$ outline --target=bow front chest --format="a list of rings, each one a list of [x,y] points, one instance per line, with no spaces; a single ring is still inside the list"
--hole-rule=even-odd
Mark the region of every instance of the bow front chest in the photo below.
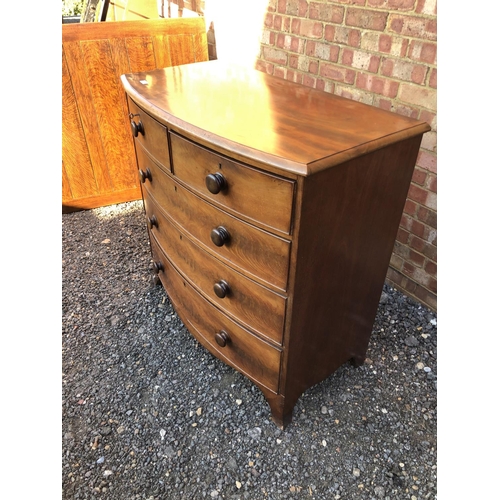
[[[428,124],[248,69],[215,60],[121,76],[127,96],[154,268],[185,328],[211,353],[249,378],[261,389],[270,406],[273,420],[283,429],[291,420],[293,407],[302,393],[350,360],[356,365],[363,363],[423,133],[430,129]]]

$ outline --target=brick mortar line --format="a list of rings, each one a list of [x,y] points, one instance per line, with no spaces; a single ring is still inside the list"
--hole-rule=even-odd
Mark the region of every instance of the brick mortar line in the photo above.
[[[430,290],[422,284],[417,282],[410,277],[400,271],[396,269],[392,266],[389,266],[392,270],[413,284],[418,288],[422,289],[429,293],[434,299],[437,304],[437,293]],[[390,283],[394,287],[413,299],[420,304],[424,303],[428,307],[434,310],[436,310],[426,303],[420,298],[417,297],[417,295],[411,292],[386,276],[386,281]]]
[[[421,207],[433,212],[437,214],[437,210],[434,209],[426,206],[419,202],[414,200],[409,200],[412,202],[419,208]],[[434,192],[427,188],[425,188],[420,185],[412,180],[411,183],[416,185],[416,186],[420,187],[424,190],[429,192],[434,193]],[[418,221],[428,226],[432,228],[433,227],[428,224],[427,224],[421,221]],[[408,214],[405,212],[409,217],[413,217],[414,218],[412,215]],[[417,167],[423,170],[422,167]],[[433,228],[433,229],[437,229],[435,228]]]
[[[433,14],[418,13],[413,10],[398,10],[387,8],[378,8],[366,6],[351,5],[344,7],[345,11],[349,9],[355,10],[368,11],[380,13],[388,13],[389,17],[393,15],[411,17],[423,18],[433,20],[437,18],[437,15]],[[334,4],[323,4],[326,5],[343,5],[338,2]],[[298,16],[292,16],[295,17],[300,17]]]
[[[347,6],[338,2],[334,4],[332,3],[327,4],[325,3],[319,3],[319,5],[331,5],[334,7],[341,7],[344,11],[342,16],[343,18],[343,23],[345,23],[347,12],[348,10],[352,10],[377,13],[377,14],[384,13],[388,13],[388,19],[392,17],[392,16],[407,17],[430,20],[437,20],[437,14],[416,13],[415,10],[407,11],[409,10],[397,10],[385,8],[377,8],[366,6],[351,5]],[[291,14],[287,14],[286,12],[281,12],[277,11],[269,11],[265,12],[274,15],[285,16],[291,18],[298,19],[302,19],[320,22],[328,22],[323,20]],[[308,3],[308,14],[309,12],[309,5]]]
[[[380,65],[376,73],[371,72],[361,68],[357,68],[353,66],[347,66],[339,62],[319,58],[314,56],[310,56],[302,52],[294,52],[278,46],[261,42],[261,47],[269,47],[287,54],[288,55],[306,57],[319,64],[323,63],[336,65],[346,69],[350,69],[359,72],[365,72],[366,74],[379,76],[386,79],[411,84],[416,85],[422,88],[429,87],[425,84],[419,84],[409,81],[386,76],[380,73]],[[437,69],[437,65],[413,60],[407,57],[398,57],[379,52],[369,51],[346,45],[342,45],[325,42],[316,42],[332,46],[336,46],[340,49],[348,48],[350,50],[362,52],[369,55],[381,56],[381,59],[391,59],[395,61],[401,61],[431,69]],[[301,38],[306,41],[316,41],[308,38]],[[426,78],[430,77],[430,71],[429,73]]]
[[[349,45],[308,38],[292,34],[287,35],[296,37],[306,42],[310,41],[327,45],[331,47],[339,47],[339,60],[341,57],[341,51],[346,49],[363,53],[369,56],[376,56],[381,58],[380,64],[376,74],[353,66],[346,66],[341,63],[323,59],[308,55],[303,52],[294,52],[280,47],[275,44],[269,44],[261,41],[261,47],[267,47],[284,52],[289,55],[293,55],[306,57],[313,61],[320,63],[334,64],[347,69],[351,69],[355,71],[363,71],[370,75],[374,75],[400,82],[413,84],[423,88],[428,87],[431,89],[438,90],[430,87],[429,83],[433,69],[437,69],[437,63],[433,64],[414,60],[407,56],[403,57],[395,56],[384,52],[370,51]],[[380,72],[383,60],[391,59],[393,61],[406,63],[424,67],[429,69],[425,79],[425,84],[419,84],[405,80],[400,80],[396,78],[383,75]],[[279,31],[269,30],[277,34],[285,34]],[[304,51],[306,44],[304,43]]]
[[[417,250],[408,243],[403,243],[399,241],[396,238],[396,242],[397,242],[404,247],[406,247],[418,254],[425,259],[425,261],[421,268],[423,268],[426,262],[430,262],[437,265],[437,258],[436,260],[429,257],[424,254],[418,250]],[[423,241],[429,246],[436,246],[431,243],[403,228],[406,231],[411,235]],[[402,256],[398,254],[394,254],[396,255],[402,259],[403,261],[407,261],[407,259]],[[426,273],[430,276],[434,276],[431,274],[426,271]],[[394,250],[393,253],[395,253]]]
[[[432,227],[432,226],[416,217],[405,212],[404,213],[405,215],[414,220],[424,225],[432,230],[436,230],[437,232],[437,228]],[[420,207],[422,207],[430,211],[437,213],[437,211],[436,211],[431,208],[427,207],[427,206],[413,200],[409,200],[411,201]],[[431,244],[430,242],[427,243]],[[409,233],[412,234],[414,233]]]
[[[321,62],[337,66],[342,69],[346,69],[369,76],[378,77],[393,82],[414,85],[420,89],[426,89],[437,92],[437,89],[427,84],[419,84],[409,81],[383,75],[378,72],[377,73],[373,73],[366,70],[345,65],[331,61],[327,61],[315,58],[310,58],[312,62],[317,62],[319,66]],[[366,92],[381,96],[386,99],[397,100],[402,103],[406,103],[398,96],[392,98],[367,90],[357,87],[355,83],[350,83],[343,81],[339,81],[324,77],[318,73],[311,73],[298,69],[272,62],[262,58],[262,60],[276,65],[279,67],[291,70],[306,75],[319,78],[343,85]],[[411,104],[411,107],[415,109],[437,112],[433,109]],[[294,52],[287,52],[287,54],[296,55]],[[426,79],[431,77],[427,75]]]
[[[429,257],[413,247],[408,243],[404,243],[397,240],[397,237],[396,241],[401,245],[420,255],[420,256],[424,258],[424,262],[421,266],[417,266],[424,270],[425,262],[429,262],[433,263],[437,265],[437,258],[436,260]],[[430,242],[419,236],[407,229],[403,227],[402,229],[409,233],[409,234],[423,241],[428,246],[432,246],[437,247]],[[395,254],[405,261],[412,263],[406,258],[399,254]],[[429,276],[434,276],[426,271],[425,271]],[[428,227],[431,227],[426,224],[422,223]],[[411,265],[417,265],[416,263]]]
[[[354,46],[339,42],[330,42],[324,39],[312,38],[290,32],[278,31],[274,29],[265,28],[263,31],[267,31],[276,35],[286,35],[303,40],[304,42],[311,41],[324,44],[331,46],[336,46],[340,49],[344,49],[347,48],[354,51],[359,51],[373,55],[380,55],[381,57],[390,58],[397,60],[407,61],[412,63],[430,67],[437,68],[437,63],[435,64],[427,63],[411,59],[407,56],[401,57],[383,52],[367,50]],[[421,39],[421,38],[408,37],[401,35],[392,35],[397,37],[412,40],[421,41],[434,44],[437,46],[437,41]],[[277,49],[286,51],[286,49],[282,49],[274,45],[266,43],[261,40],[260,43],[265,46],[278,48]],[[371,30],[363,30],[367,33],[378,33],[390,36],[388,33]],[[292,52],[292,54],[305,54],[296,52]]]
[[[411,215],[404,211],[404,215],[424,225],[432,230],[437,231],[437,228],[436,228],[412,215]],[[414,200],[410,200],[420,207],[422,207],[430,211],[437,213],[436,211],[426,206],[413,201]],[[432,243],[417,235],[414,235],[425,241],[430,245],[432,245]],[[402,227],[411,234],[415,234],[410,231],[406,229]]]
[[[375,30],[361,27],[329,22],[307,18],[303,18],[288,16],[291,19],[297,19],[321,23],[323,27],[330,26],[338,27],[355,30],[365,33],[374,33],[387,35],[409,40],[410,41],[418,41],[437,44],[437,40],[433,40],[407,35],[400,34],[394,31],[388,32],[384,30]],[[269,28],[264,25],[263,30],[264,30],[278,34],[284,34],[289,35],[309,41],[319,41],[324,43],[331,44],[323,38],[319,39],[306,37],[304,35],[296,34],[290,31],[281,31],[274,28]],[[346,44],[338,44],[342,47],[349,47],[355,49],[359,49],[358,47],[354,47]]]
[[[350,88],[355,89],[372,94],[391,101],[396,102],[410,106],[414,109],[420,112],[427,111],[435,113],[438,110],[408,103],[399,97],[400,89],[398,89],[398,95],[393,98],[368,90],[362,89],[353,84],[347,82],[334,80],[333,79],[324,77],[319,74],[314,74],[279,64],[268,60],[263,57],[259,57],[260,60],[274,65],[279,68],[296,72],[302,75],[324,80],[332,82],[334,84],[341,84]],[[296,53],[288,51],[275,46],[268,46],[282,51],[289,55],[303,55],[306,57],[310,57],[311,61],[320,62],[331,64],[343,69],[348,69],[353,71],[371,76],[375,76],[386,80],[405,84],[414,85],[418,88],[422,89],[426,89],[437,92],[437,89],[432,87],[427,84],[422,85],[412,82],[382,75],[378,73],[373,73],[360,69],[347,66],[331,61],[327,61]],[[430,78],[430,75],[427,75],[426,79]],[[433,151],[427,150],[425,150],[431,152]]]
[[[406,80],[399,79],[393,76],[387,76],[380,73],[380,66],[376,73],[367,70],[362,68],[358,68],[351,66],[347,66],[339,62],[327,61],[319,58],[318,62],[320,63],[333,64],[340,67],[344,69],[349,69],[357,73],[361,73],[365,74],[369,76],[376,76],[382,78],[386,80],[393,81],[399,83],[409,84],[417,86],[419,88],[428,88],[432,90],[438,90],[425,84],[420,84]],[[341,82],[347,85],[355,85],[345,82]]]
[[[424,259],[423,265],[419,265],[413,262],[412,262],[410,258],[406,258],[401,255],[394,252],[391,253],[394,253],[404,261],[409,263],[423,270],[428,276],[435,277],[432,273],[425,271],[424,267],[427,262],[431,262],[437,265],[437,261],[434,260],[425,255],[421,252],[412,247],[407,243],[403,243],[395,239],[401,246],[409,248],[413,252],[414,252]],[[414,235],[409,230],[408,233]],[[430,245],[432,243],[426,242]],[[417,237],[419,236],[413,235]]]

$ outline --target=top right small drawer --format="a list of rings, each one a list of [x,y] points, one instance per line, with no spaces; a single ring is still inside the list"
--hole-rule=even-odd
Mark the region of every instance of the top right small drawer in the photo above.
[[[285,234],[291,234],[291,228],[295,185],[295,181],[264,172],[234,161],[207,149],[180,136],[171,131],[170,136],[173,173],[176,177],[202,197],[242,218]]]

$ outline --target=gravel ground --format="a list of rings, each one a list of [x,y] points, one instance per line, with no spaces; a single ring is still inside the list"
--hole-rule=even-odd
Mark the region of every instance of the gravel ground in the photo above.
[[[63,215],[62,350],[62,500],[77,499],[155,500],[164,499],[410,499],[437,499],[437,363],[436,359],[437,339],[436,314],[388,286],[384,287],[365,364],[358,369],[346,364],[322,383],[308,390],[296,404],[291,425],[283,432],[272,423],[266,400],[251,382],[212,356],[191,337],[171,307],[163,288],[152,284],[150,254],[141,201]]]

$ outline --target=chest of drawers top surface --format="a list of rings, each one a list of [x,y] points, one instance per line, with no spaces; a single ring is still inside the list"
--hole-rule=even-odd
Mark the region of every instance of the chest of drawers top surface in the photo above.
[[[308,175],[407,138],[420,135],[431,128],[426,123],[268,75],[258,70],[233,65],[220,61],[209,61],[122,76],[122,84],[131,98],[161,121],[186,136],[213,147],[217,146],[244,161],[257,165],[264,164],[299,175]]]

